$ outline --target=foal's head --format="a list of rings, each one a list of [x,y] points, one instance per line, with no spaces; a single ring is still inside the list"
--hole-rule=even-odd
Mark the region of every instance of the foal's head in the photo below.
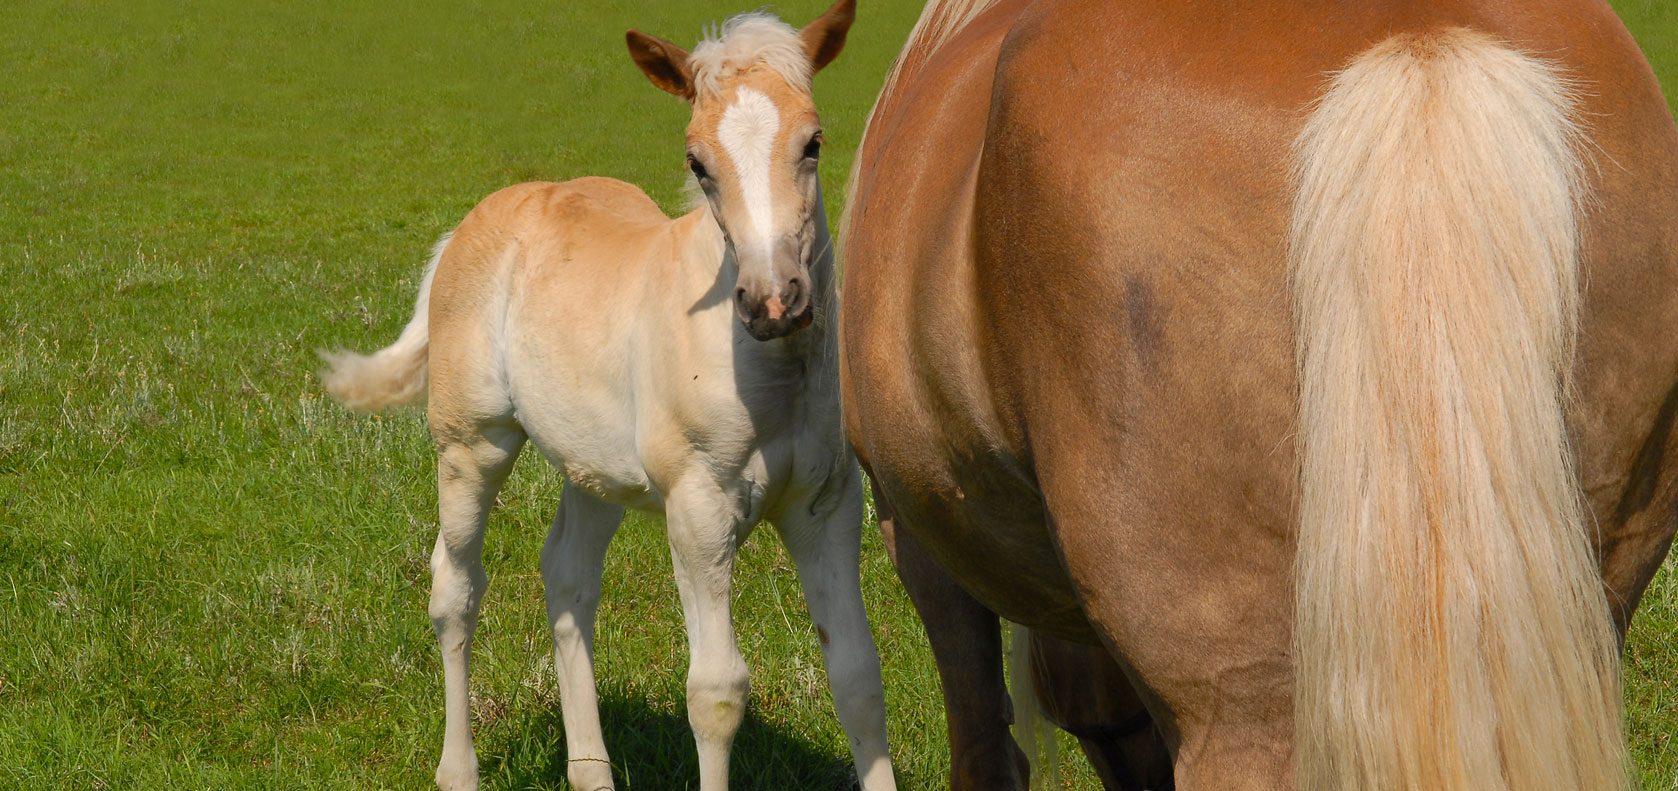
[[[691,102],[692,116],[687,129],[687,161],[738,263],[739,275],[734,294],[735,311],[753,337],[762,340],[785,336],[811,323],[813,298],[810,268],[817,225],[827,221],[818,210],[819,185],[817,163],[823,139],[810,88],[811,76],[839,54],[854,16],[854,0],[838,0],[828,11],[799,32],[767,14],[747,14],[730,19],[716,35],[701,42],[691,54],[664,40],[632,30],[626,35],[630,53],[643,72],[657,87]]]

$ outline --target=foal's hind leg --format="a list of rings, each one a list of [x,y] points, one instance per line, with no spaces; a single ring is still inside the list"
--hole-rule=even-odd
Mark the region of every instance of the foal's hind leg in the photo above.
[[[737,647],[730,606],[732,568],[738,543],[745,537],[745,527],[734,498],[707,480],[681,483],[668,496],[666,507],[669,539],[689,643],[690,661],[687,689],[688,718],[694,733],[700,767],[700,787],[705,791],[718,791],[727,787],[730,748],[745,714],[749,681],[747,667]]]
[[[852,468],[840,484],[836,499],[818,514],[811,513],[811,503],[795,502],[774,523],[796,564],[806,599],[819,636],[837,714],[846,733],[863,791],[896,789],[887,743],[884,698],[879,659],[862,603],[860,587],[860,536],[862,513],[860,473]]]
[[[431,560],[433,579],[429,611],[442,653],[445,678],[445,740],[435,779],[441,789],[473,789],[477,787],[477,765],[472,742],[468,683],[471,645],[481,599],[488,580],[480,560],[486,517],[526,437],[521,429],[511,425],[486,427],[476,434],[439,439],[438,477],[440,529]]]
[[[613,779],[599,719],[593,663],[593,636],[597,607],[600,599],[603,565],[608,545],[623,517],[623,508],[605,502],[568,483],[540,557],[548,610],[555,643],[555,660],[561,688],[561,702],[568,757],[567,778],[573,788],[582,791],[613,788]]]
[[[1029,763],[1008,730],[1012,721],[1011,706],[1004,678],[999,618],[952,579],[905,530],[899,529],[889,505],[876,485],[873,490],[882,533],[900,578],[926,629],[943,691],[951,757],[951,787],[953,791],[1025,789]]]

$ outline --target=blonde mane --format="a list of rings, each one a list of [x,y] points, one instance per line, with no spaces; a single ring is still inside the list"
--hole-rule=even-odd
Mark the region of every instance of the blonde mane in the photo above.
[[[702,95],[720,92],[723,81],[744,70],[760,65],[776,73],[795,89],[809,92],[812,74],[811,62],[797,31],[775,16],[766,12],[752,12],[735,16],[708,32],[705,38],[694,47],[689,60],[697,93]]]

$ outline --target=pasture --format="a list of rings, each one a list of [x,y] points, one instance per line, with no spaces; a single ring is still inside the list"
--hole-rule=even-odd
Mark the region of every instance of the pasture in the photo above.
[[[746,6],[610,1],[488,4],[164,3],[24,3],[9,7],[0,43],[0,473],[0,784],[8,788],[413,788],[429,786],[443,730],[441,663],[425,610],[436,518],[433,456],[420,411],[353,417],[326,399],[314,379],[316,348],[384,346],[407,321],[427,250],[484,194],[518,181],[607,174],[642,186],[671,213],[682,208],[684,104],[648,85],[624,52],[622,32],[632,26],[689,47],[704,26]],[[491,581],[473,653],[474,714],[487,788],[563,788],[564,744],[536,558],[562,482],[536,453],[526,453],[502,494],[484,550]],[[657,520],[631,516],[609,554],[596,646],[603,722],[622,788],[666,790],[696,783],[697,763],[684,712],[685,641],[666,543]],[[752,670],[751,712],[735,748],[733,778],[738,788],[846,788],[852,773],[791,562],[767,530],[742,551],[734,591],[741,648]],[[871,525],[865,532],[863,584],[884,668],[890,731],[899,783],[910,790],[943,788],[949,765],[937,681],[924,636]],[[1670,562],[1649,592],[1628,641],[1626,696],[1635,755],[1648,788],[1678,788],[1678,563]],[[864,2],[844,54],[815,80],[828,143],[821,168],[833,220],[864,117],[919,4]],[[1678,5],[1666,0],[1614,0],[1673,96],[1678,98]],[[772,7],[795,25],[815,17],[825,1],[793,0]],[[1063,739],[1066,786],[1096,787]]]

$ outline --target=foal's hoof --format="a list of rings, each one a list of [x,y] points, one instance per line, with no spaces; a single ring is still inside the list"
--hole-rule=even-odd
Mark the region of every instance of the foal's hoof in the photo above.
[[[435,778],[439,791],[476,791],[479,787],[477,767],[475,761],[464,766],[452,765],[446,762],[440,763],[436,771]]]
[[[573,759],[568,763],[567,778],[574,791],[614,791],[615,787],[609,762],[601,759]]]

